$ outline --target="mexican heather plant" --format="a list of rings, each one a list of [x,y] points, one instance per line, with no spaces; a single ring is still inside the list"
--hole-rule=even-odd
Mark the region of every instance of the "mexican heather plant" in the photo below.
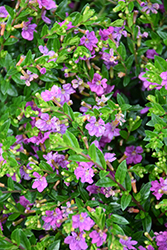
[[[82,250],[114,249],[161,250],[167,249],[166,237],[167,233],[167,136],[167,42],[166,25],[167,5],[166,1],[156,0],[142,1],[138,0],[90,1],[44,0],[16,0],[14,1],[1,1],[0,12],[0,152],[0,249],[55,250],[61,249]]]

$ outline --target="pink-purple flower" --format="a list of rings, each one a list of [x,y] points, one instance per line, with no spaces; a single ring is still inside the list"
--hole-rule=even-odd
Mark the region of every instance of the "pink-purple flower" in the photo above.
[[[53,211],[51,211],[49,210],[45,212],[46,216],[43,216],[42,219],[45,222],[43,226],[45,229],[46,230],[50,230],[52,228],[54,231],[57,227],[58,228],[61,226],[62,222],[61,220],[63,219],[62,212],[59,208],[57,208]]]
[[[8,15],[8,13],[4,6],[0,6],[0,18],[6,18]]]
[[[23,22],[23,26],[21,35],[22,35],[23,38],[27,40],[32,41],[34,37],[33,36],[34,31],[37,32],[35,29],[37,26],[35,23],[31,24],[31,20],[34,18],[31,17],[27,19],[30,21],[26,22]]]
[[[126,239],[122,239],[121,237],[120,242],[123,246],[123,250],[127,250],[132,249],[133,250],[134,249],[135,250],[136,248],[132,246],[135,245],[139,242],[132,240],[131,241],[132,237],[126,237]]]
[[[136,148],[133,146],[129,146],[127,147],[126,147],[125,151],[125,155],[127,156],[126,160],[127,164],[132,164],[132,163],[136,164],[141,162],[142,161],[142,157],[143,156],[139,155],[143,153],[143,151],[142,147],[138,146]]]
[[[96,137],[99,137],[103,135],[105,130],[105,124],[104,122],[100,117],[97,122],[96,119],[93,115],[88,121],[90,123],[86,124],[85,128],[88,130],[89,134],[89,135],[93,136],[96,135]]]
[[[80,40],[81,45],[85,45],[86,49],[87,47],[91,52],[95,46],[96,48],[97,46],[98,40],[95,35],[94,31],[88,32],[90,31],[86,31],[86,36],[83,36]]]
[[[153,4],[149,1],[147,2],[143,2],[139,5],[144,8],[142,8],[142,11],[147,13],[145,14],[149,14],[151,12],[155,14],[157,14],[157,10],[159,9],[159,4],[157,3],[153,3]]]
[[[46,179],[43,175],[43,177],[36,172],[33,173],[33,174],[36,178],[32,186],[33,189],[37,188],[38,191],[41,192],[48,186],[48,184]]]
[[[60,131],[60,123],[59,119],[55,117],[51,118],[50,118],[49,114],[45,113],[42,113],[39,119],[36,121],[35,126],[42,131],[52,130],[56,131],[54,132]]]
[[[89,162],[90,163],[85,162],[81,162],[77,165],[79,166],[74,170],[74,174],[75,174],[77,179],[81,178],[81,182],[83,183],[88,182],[86,183],[92,184],[93,182],[93,181],[92,177],[94,176],[94,172],[92,168],[91,168],[93,164]]]
[[[20,76],[20,79],[25,80],[25,84],[28,86],[32,85],[31,84],[31,80],[32,82],[33,80],[38,78],[38,75],[34,73],[30,72],[32,71],[27,70],[26,72],[22,72],[25,74],[22,76]]]
[[[159,233],[157,233],[155,232],[156,237],[156,241],[158,248],[158,250],[166,250],[167,248],[167,231],[162,232],[161,230]]]
[[[93,78],[92,81],[87,83],[89,86],[92,92],[94,92],[99,96],[101,96],[104,92],[107,86],[107,80],[106,78],[102,79],[102,76],[100,74],[96,73],[95,73]]]
[[[98,247],[102,245],[106,240],[107,236],[108,235],[101,230],[95,231],[97,230],[93,230],[89,235],[92,239],[92,242],[90,243],[94,244],[94,242],[97,246]]]
[[[89,231],[93,226],[95,224],[93,220],[90,218],[86,212],[82,212],[81,214],[75,215],[72,216],[72,227],[75,228],[79,228],[80,232],[82,232],[84,230]]]
[[[45,90],[45,91],[41,93],[41,96],[45,102],[52,100],[55,98],[57,98],[55,97],[61,93],[61,90],[58,86],[54,85],[53,87],[52,85],[51,91],[47,90]]]
[[[151,186],[150,190],[153,191],[154,191],[153,194],[156,198],[158,200],[164,195],[162,194],[167,194],[167,179],[165,180],[161,177],[160,176],[159,183],[156,179],[155,181],[151,181],[152,188]]]
[[[37,0],[38,4],[39,4],[39,8],[42,9],[42,7],[48,10],[52,9],[57,7],[54,1],[52,0]]]
[[[70,233],[72,234],[72,236],[68,236],[65,238],[64,243],[69,244],[69,246],[70,250],[86,250],[88,247],[87,243],[85,242],[85,238],[83,237],[83,233],[76,234],[78,233],[75,232]]]

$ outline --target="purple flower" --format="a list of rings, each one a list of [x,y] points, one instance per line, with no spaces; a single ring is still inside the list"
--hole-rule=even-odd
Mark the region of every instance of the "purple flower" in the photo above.
[[[80,213],[82,214],[77,215],[73,215],[72,218],[72,227],[75,228],[80,228],[78,229],[82,232],[84,230],[89,231],[93,226],[95,224],[93,220],[89,217],[88,218],[88,214],[85,212]]]
[[[40,176],[37,172],[34,172],[33,174],[36,178],[32,186],[33,189],[37,188],[38,191],[41,192],[46,188],[48,184],[45,177],[43,176],[44,177]]]
[[[118,62],[119,61],[114,61],[118,58],[115,56],[114,57],[114,52],[112,48],[111,50],[110,48],[109,53],[105,52],[105,50],[102,54],[102,57],[101,57],[104,61],[105,66],[106,64],[107,69],[110,69],[110,67],[114,67]]]
[[[103,243],[104,242],[106,241],[107,236],[108,235],[101,230],[98,230],[98,232],[95,230],[93,231],[88,235],[92,238],[92,242],[91,242],[92,244],[96,243],[97,247],[101,246]]]
[[[124,26],[120,27],[114,27],[114,29],[113,38],[117,40],[119,42],[123,34],[124,37],[127,37],[127,32],[128,31],[124,30]],[[117,43],[116,45],[118,46],[120,44]]]
[[[153,49],[149,49],[148,51],[147,49],[146,56],[146,57],[150,59],[154,59],[154,55],[157,55],[158,57],[158,53]]]
[[[39,47],[38,47],[40,51],[43,55],[47,55],[51,56],[51,57],[55,55],[55,52],[53,51],[49,51],[49,49],[45,46],[40,45]]]
[[[34,30],[36,32],[38,32],[34,29],[38,26],[35,24],[30,24],[32,19],[34,18],[31,17],[27,19],[30,20],[27,22],[23,22],[23,26],[21,35],[22,35],[23,38],[30,41],[33,40],[34,36],[33,38],[33,34]]]
[[[98,137],[99,137],[103,135],[105,130],[105,124],[104,122],[100,117],[98,121],[96,121],[96,119],[94,116],[92,117],[88,120],[89,122],[90,123],[86,124],[85,128],[86,128],[91,136],[97,135],[95,136]]]
[[[44,10],[41,15],[43,21],[48,24],[51,24],[51,20],[47,17],[46,16],[46,10]]]
[[[113,162],[115,159],[116,161],[115,153],[105,153],[104,157],[106,161]]]
[[[101,143],[103,144],[102,142],[108,143],[112,141],[111,140],[114,138],[112,137],[118,136],[120,135],[119,131],[121,130],[115,127],[117,127],[119,123],[119,122],[120,121],[116,120],[110,123],[105,124],[105,130],[103,135],[100,141],[100,145]]]
[[[72,88],[70,83],[66,84],[64,84],[63,87],[63,89],[61,89],[61,93],[60,91],[56,96],[56,98],[60,98],[60,104],[63,105],[64,103],[68,103],[70,100],[70,95],[76,92],[73,88]]]
[[[74,174],[75,174],[77,179],[79,180],[79,178],[81,178],[81,182],[83,183],[88,182],[90,184],[94,183],[93,182],[93,181],[92,177],[94,176],[94,172],[92,168],[91,168],[93,164],[91,163],[90,163],[83,162],[79,163],[78,167],[74,170]]]
[[[59,119],[55,117],[51,118],[50,119],[49,114],[45,113],[42,113],[40,117],[42,118],[40,119],[38,119],[35,124],[36,127],[42,131],[52,130],[56,131],[54,132],[60,131],[60,124]]]
[[[123,246],[124,247],[123,250],[136,249],[136,248],[132,246],[135,245],[139,242],[132,240],[131,241],[132,237],[125,237],[128,239],[123,240],[125,239],[120,239],[120,242]]]
[[[143,157],[139,154],[143,153],[143,151],[142,147],[138,146],[137,145],[136,150],[134,146],[129,146],[127,147],[126,147],[125,151],[125,155],[127,156],[126,160],[127,164],[132,164],[132,163],[136,164],[141,162],[142,158]]]
[[[101,80],[102,76],[100,74],[96,73],[95,73],[93,78],[92,81],[93,82],[89,82],[86,84],[88,84],[92,92],[94,92],[98,95],[100,96],[104,93],[105,89],[107,86],[106,81],[107,83],[107,79],[105,79],[105,78]]]
[[[25,80],[25,84],[28,86],[30,86],[31,83],[30,82],[34,80],[32,79],[37,79],[38,77],[38,75],[29,71],[28,69],[26,73],[22,72],[24,73],[24,76],[20,76],[20,80],[21,79]]]
[[[109,38],[111,37],[109,35],[113,33],[114,29],[115,28],[111,26],[107,29],[100,30],[102,29],[99,30],[99,35],[101,36],[101,40],[104,40],[105,41]]]
[[[110,196],[114,196],[116,192],[111,188],[113,187],[102,187],[100,191],[100,193],[104,194],[106,198],[109,198]]]
[[[162,79],[161,86],[165,86],[165,89],[167,89],[167,70],[166,72],[162,72],[160,75],[160,76]]]
[[[46,216],[43,216],[42,219],[45,222],[43,226],[45,229],[46,230],[50,230],[52,228],[54,230],[59,227],[60,227],[62,223],[61,220],[63,219],[62,212],[59,208],[56,208],[55,211],[51,211],[49,210],[45,212]]]
[[[140,38],[145,38],[143,37],[147,38],[148,37],[148,33],[146,32],[145,32],[142,34],[140,30],[140,26],[135,26],[138,28],[138,32],[137,36],[138,40]]]
[[[40,10],[42,7],[43,7],[48,10],[52,9],[57,7],[54,1],[52,0],[37,0],[37,1],[39,5]]]
[[[8,13],[4,6],[0,6],[0,18],[6,18],[8,15]]]
[[[153,194],[156,198],[158,201],[162,196],[162,195],[167,193],[167,178],[165,181],[161,176],[159,180],[161,182],[159,183],[156,179],[155,181],[151,181],[152,188],[151,186],[150,190],[153,191],[154,191]]]
[[[155,231],[157,246],[158,246],[158,250],[166,250],[167,248],[167,231],[162,232],[161,230],[159,233],[156,233]]]
[[[149,14],[150,12],[150,11],[155,14],[157,14],[157,10],[159,9],[159,4],[157,3],[152,4],[150,1],[148,2],[143,2],[139,5],[144,8],[142,8],[142,11],[147,13],[145,14]]]
[[[94,184],[87,186],[86,190],[89,191],[89,195],[94,194],[100,193],[99,192],[99,187]]]
[[[85,45],[85,47],[89,49],[91,51],[92,51],[94,47],[98,47],[96,45],[98,42],[98,40],[95,35],[94,31],[88,32],[90,31],[86,31],[86,36],[83,36],[80,40],[81,45]]]
[[[69,244],[69,248],[72,250],[86,250],[88,247],[87,243],[85,242],[85,238],[83,238],[83,233],[78,234],[74,232],[70,233],[73,235],[71,236],[67,236],[64,241],[64,243]]]
[[[58,86],[54,85],[53,87],[52,85],[51,91],[47,90],[46,90],[40,94],[42,95],[41,96],[45,102],[52,100],[55,98],[56,98],[57,95],[61,93],[61,90]]]

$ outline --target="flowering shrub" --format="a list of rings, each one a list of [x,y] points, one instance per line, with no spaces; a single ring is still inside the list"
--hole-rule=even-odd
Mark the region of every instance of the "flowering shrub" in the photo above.
[[[167,41],[166,26],[167,2],[159,0],[142,1],[138,0],[71,1],[63,0],[17,0],[12,1],[1,1],[0,12],[0,154],[0,249],[55,250],[61,249],[82,250],[114,249],[161,250],[167,249],[167,136]]]

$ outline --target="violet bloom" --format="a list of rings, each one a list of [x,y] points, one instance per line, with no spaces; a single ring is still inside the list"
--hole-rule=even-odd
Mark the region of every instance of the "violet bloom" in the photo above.
[[[105,66],[106,64],[107,69],[110,69],[110,67],[113,67],[119,62],[114,60],[118,59],[116,58],[118,57],[114,56],[114,50],[112,48],[108,51],[110,52],[108,53],[104,51],[102,54],[102,57],[101,57],[104,61]]]
[[[167,89],[167,70],[166,72],[162,72],[160,75],[160,76],[162,79],[161,86],[165,86],[165,89]]]
[[[6,18],[8,15],[8,13],[4,6],[0,6],[0,18]]]
[[[61,90],[58,86],[54,85],[53,87],[52,85],[51,91],[47,90],[45,90],[45,91],[41,93],[41,96],[45,102],[53,100],[55,98],[57,98],[55,97],[61,93]]]
[[[143,7],[141,11],[146,12],[146,14],[149,14],[151,12],[155,14],[157,14],[157,10],[159,9],[159,4],[157,3],[152,4],[150,1],[148,2],[143,2],[139,5],[142,7]]]
[[[89,197],[91,194],[95,194],[99,193],[99,187],[94,184],[90,185],[88,185],[86,189],[89,193]]]
[[[25,74],[23,75],[25,76],[20,76],[20,79],[25,80],[25,84],[28,86],[32,85],[31,84],[31,80],[32,82],[33,80],[38,78],[38,75],[29,71],[28,69]]]
[[[54,231],[57,227],[58,228],[61,226],[62,222],[61,220],[63,219],[62,212],[59,208],[57,208],[53,211],[51,211],[49,210],[45,212],[46,216],[43,216],[42,219],[45,222],[43,226],[45,230],[50,230],[52,228]]]
[[[93,164],[92,163],[82,162],[80,163],[79,163],[78,167],[74,170],[74,174],[75,174],[77,179],[79,180],[79,178],[81,178],[81,182],[83,183],[88,182],[90,184],[94,183],[93,182],[93,181],[92,177],[94,176],[94,172],[92,168],[91,168]]]
[[[105,153],[104,157],[106,161],[113,162],[115,159],[116,161],[115,153]]]
[[[152,188],[151,186],[150,190],[153,191],[154,191],[153,194],[156,198],[158,201],[162,196],[163,194],[167,194],[167,178],[165,181],[161,176],[159,180],[161,182],[159,183],[156,179],[155,181],[151,181]]]
[[[148,244],[147,249],[142,246],[139,246],[138,249],[141,250],[155,250],[153,246],[149,245]]]
[[[41,15],[42,20],[46,23],[49,24],[51,24],[51,20],[47,17],[46,16],[46,10],[44,10]]]
[[[104,140],[105,140],[106,144],[107,143],[111,142],[113,138],[120,135],[119,131],[121,130],[116,127],[119,125],[119,121],[117,120],[116,120],[110,123],[105,124],[105,130],[103,135],[101,139]]]
[[[100,193],[104,194],[106,198],[108,198],[115,195],[116,192],[111,188],[113,187],[103,187],[100,189]]]
[[[42,9],[42,7],[43,7],[48,10],[53,9],[57,7],[54,1],[52,0],[37,0],[38,4],[39,4],[39,8]]]
[[[117,42],[119,42],[123,34],[124,37],[127,37],[127,32],[128,31],[124,30],[124,26],[120,27],[114,27],[114,29],[113,38],[117,40]],[[118,46],[120,44],[117,43],[116,45]]]
[[[115,28],[111,26],[107,29],[100,30],[102,29],[99,30],[99,35],[101,36],[101,40],[102,40],[106,41],[109,37],[110,38],[109,34],[110,35],[113,33],[114,29]]]
[[[92,239],[92,242],[90,243],[94,244],[94,242],[97,246],[98,247],[102,245],[106,240],[107,236],[108,235],[101,230],[99,230],[97,231],[96,230],[92,231],[89,235]]]
[[[93,136],[96,135],[96,137],[99,137],[103,135],[105,130],[105,124],[104,122],[100,117],[98,121],[96,121],[96,119],[94,116],[92,117],[87,121],[90,123],[86,124],[85,128],[88,130],[89,134],[89,135]]]
[[[129,146],[127,147],[126,147],[125,151],[125,155],[127,156],[126,160],[127,164],[132,164],[132,163],[136,164],[141,162],[142,160],[142,156],[139,154],[143,153],[143,151],[142,147],[138,146],[137,145],[136,150],[134,146]]]
[[[83,233],[78,234],[74,232],[70,233],[73,235],[71,236],[67,236],[64,241],[65,244],[69,244],[69,248],[72,250],[86,250],[88,247],[87,243],[85,242],[85,238],[83,237]]]
[[[85,45],[86,49],[87,47],[91,52],[95,46],[96,48],[97,46],[98,40],[95,35],[94,31],[88,32],[90,31],[86,31],[86,36],[83,36],[80,40],[81,45]]]
[[[73,215],[72,218],[72,227],[75,228],[79,228],[80,232],[82,232],[84,230],[88,231],[92,228],[95,223],[94,222],[88,215],[86,212],[82,212],[81,214],[77,215]]]
[[[132,237],[125,237],[128,239],[123,240],[125,239],[120,239],[120,241],[119,241],[123,246],[123,250],[136,249],[136,248],[132,246],[135,245],[139,242],[132,240],[131,241]]]
[[[103,80],[102,77],[100,74],[96,73],[95,73],[93,78],[92,81],[93,82],[89,82],[86,84],[88,84],[92,92],[94,92],[99,96],[100,96],[104,93],[105,89],[107,86],[107,79],[104,78]]]
[[[49,51],[49,49],[45,46],[40,45],[39,47],[38,47],[40,51],[43,55],[54,56],[55,54],[55,52],[53,51]]]
[[[23,26],[21,35],[22,35],[23,38],[30,41],[33,40],[34,36],[33,38],[33,33],[34,31],[37,32],[35,29],[37,26],[37,25],[33,23],[34,24],[30,24],[32,19],[34,18],[31,17],[27,19],[30,21],[26,22],[23,22]]]
[[[64,103],[68,103],[70,100],[70,95],[76,92],[73,88],[72,88],[70,83],[66,84],[65,83],[62,87],[64,88],[60,90],[62,91],[58,93],[56,97],[56,98],[60,98],[60,102],[59,102],[62,106]]]
[[[154,55],[157,55],[158,57],[158,53],[153,49],[148,49],[146,53],[146,57],[150,59],[154,59]]]
[[[59,119],[55,117],[51,118],[50,119],[49,114],[45,113],[42,113],[40,117],[42,118],[40,119],[38,119],[35,124],[36,127],[42,131],[52,130],[56,131],[54,132],[60,131],[60,123]]]
[[[162,232],[161,230],[159,233],[156,233],[155,231],[157,246],[158,246],[158,250],[166,250],[167,248],[167,231]]]
[[[33,174],[36,178],[32,186],[33,189],[37,188],[38,191],[41,192],[48,186],[48,184],[45,177],[43,175],[43,177],[36,172],[33,173]]]

